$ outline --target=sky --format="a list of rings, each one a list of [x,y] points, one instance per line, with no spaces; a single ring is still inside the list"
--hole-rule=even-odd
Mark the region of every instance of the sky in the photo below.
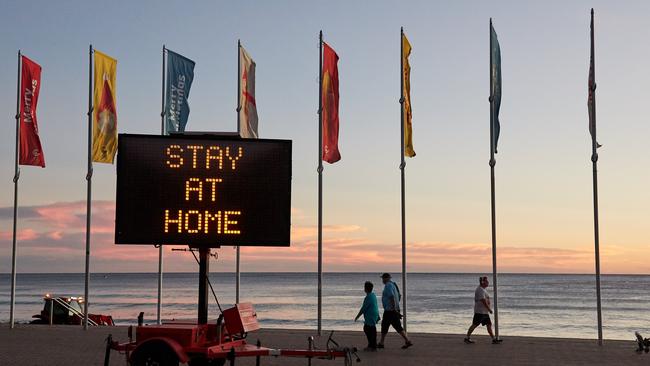
[[[22,167],[19,187],[18,272],[84,272],[88,55],[88,44],[117,59],[117,111],[119,132],[157,134],[160,128],[161,48],[165,46],[196,61],[195,75],[189,99],[188,131],[236,131],[237,42],[239,38],[257,64],[256,96],[261,137],[293,140],[292,239],[290,248],[242,248],[242,271],[316,271],[318,120],[318,33],[322,28],[325,39],[339,54],[341,161],[324,169],[324,271],[399,272],[401,264],[400,197],[400,109],[399,32],[402,25],[412,45],[411,74],[415,157],[406,161],[408,270],[412,272],[491,272],[489,133],[489,21],[492,17],[501,44],[503,83],[500,138],[496,169],[498,263],[500,272],[587,273],[594,271],[594,246],[591,151],[586,100],[589,57],[589,10],[596,8],[596,64],[599,159],[601,262],[603,273],[650,273],[649,205],[650,154],[646,148],[650,130],[647,108],[650,80],[647,16],[650,6],[648,1],[609,2],[605,1],[324,1],[192,1],[65,1],[3,1],[0,16],[0,112],[7,125],[0,137],[0,273],[11,270],[16,54],[18,49],[43,67],[38,119],[47,168]],[[94,164],[91,264],[93,272],[156,272],[158,250],[150,246],[118,246],[114,244],[115,165]],[[166,271],[197,271],[193,257],[165,248]],[[213,271],[231,271],[234,267],[234,248],[221,248]]]

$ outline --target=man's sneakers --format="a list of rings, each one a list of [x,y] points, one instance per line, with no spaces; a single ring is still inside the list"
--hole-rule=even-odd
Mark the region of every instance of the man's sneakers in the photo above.
[[[504,341],[501,339],[500,339],[493,338],[492,340],[492,344],[500,344]],[[474,344],[475,342],[468,337],[467,337],[465,338],[464,339],[464,343],[469,344]]]
[[[414,344],[410,341],[407,342],[400,348],[405,349],[410,348]],[[385,348],[383,344],[379,343],[378,345],[377,343],[377,349],[383,349]]]

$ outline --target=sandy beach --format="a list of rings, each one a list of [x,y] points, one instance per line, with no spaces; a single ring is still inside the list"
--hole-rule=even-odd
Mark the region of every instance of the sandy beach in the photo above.
[[[463,344],[462,335],[436,334],[412,334],[415,346],[407,350],[400,350],[401,340],[394,332],[386,340],[386,349],[374,353],[358,352],[362,360],[359,365],[580,365],[649,365],[650,355],[634,353],[635,345],[632,341],[606,341],[603,347],[599,347],[595,340],[526,337],[505,337],[502,345],[492,345],[487,337],[476,335],[474,345]],[[127,327],[104,327],[92,328],[87,331],[75,326],[52,326],[20,325],[12,330],[3,324],[0,328],[0,365],[103,365],[104,341],[109,333],[119,340],[127,340]],[[263,346],[275,348],[306,348],[306,337],[316,332],[305,330],[264,329],[249,335],[251,343],[259,339]],[[334,333],[339,344],[363,348],[365,339],[362,332],[343,331]],[[306,359],[272,358],[262,358],[262,365],[307,365]],[[110,365],[126,365],[124,357],[113,351]],[[342,358],[332,361],[314,360],[312,365],[343,365]],[[254,359],[236,359],[236,365],[254,365]],[[321,346],[326,339],[316,337],[317,346]]]

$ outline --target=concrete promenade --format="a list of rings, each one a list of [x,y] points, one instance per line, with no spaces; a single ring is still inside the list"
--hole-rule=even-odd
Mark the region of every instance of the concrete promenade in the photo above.
[[[398,335],[391,333],[386,342],[386,349],[372,353],[359,351],[362,362],[356,365],[381,366],[426,365],[545,365],[650,365],[650,354],[638,354],[634,352],[635,346],[631,334],[630,341],[606,341],[603,347],[599,347],[595,340],[526,337],[504,337],[504,344],[492,345],[486,336],[475,336],[476,345],[464,345],[462,335],[434,334],[411,334],[415,345],[407,350],[400,349],[402,342]],[[83,331],[79,326],[63,326],[21,325],[11,330],[3,323],[0,327],[0,365],[72,365],[76,366],[103,365],[105,339],[110,332],[118,340],[127,341],[127,327],[98,327]],[[249,335],[249,342],[254,343],[258,338],[264,346],[274,348],[307,348],[306,338],[315,332],[303,330],[264,329]],[[361,348],[365,347],[365,338],[362,332],[342,331],[335,333],[335,340],[343,345]],[[307,365],[306,359],[273,358],[262,358],[261,365]],[[113,351],[110,365],[127,365],[123,356]],[[343,365],[342,358],[332,361],[314,360],[312,365]],[[236,365],[255,365],[254,359],[236,359]],[[323,348],[326,337],[316,338],[316,345]]]

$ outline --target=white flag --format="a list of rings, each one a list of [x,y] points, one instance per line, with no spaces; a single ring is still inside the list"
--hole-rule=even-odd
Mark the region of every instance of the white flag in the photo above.
[[[243,47],[239,47],[239,55],[241,68],[239,77],[240,79],[240,93],[239,97],[240,105],[239,117],[240,129],[240,136],[246,138],[258,138],[258,118],[255,97],[255,69],[256,65],[250,56]]]

